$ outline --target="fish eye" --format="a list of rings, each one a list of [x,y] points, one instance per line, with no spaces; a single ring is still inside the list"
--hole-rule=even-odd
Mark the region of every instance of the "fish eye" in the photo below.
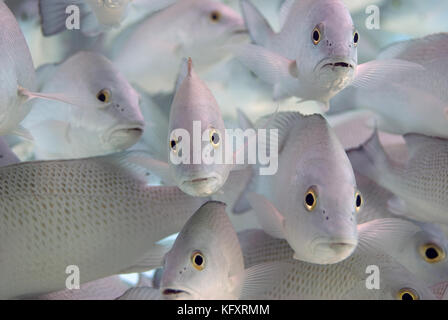
[[[111,93],[110,90],[106,89],[103,89],[98,92],[96,97],[97,97],[98,100],[104,103],[108,103],[109,102],[111,97]]]
[[[363,204],[363,199],[361,194],[359,193],[361,192],[356,192],[355,197],[355,206],[356,212],[359,212]]]
[[[415,290],[408,288],[403,288],[399,290],[397,294],[397,299],[400,300],[419,300],[419,296],[416,292]]]
[[[357,45],[357,44],[359,40],[359,33],[356,31],[355,30],[353,37],[354,44]]]
[[[212,22],[219,22],[221,19],[221,13],[219,11],[215,10],[211,12],[209,17]]]
[[[211,129],[209,133],[210,138],[210,142],[214,148],[217,148],[220,144],[220,137],[219,132],[215,129]]]
[[[317,200],[317,194],[314,188],[312,187],[310,188],[309,188],[305,195],[304,200],[304,205],[307,210],[310,211],[314,210],[315,206],[316,208]]]
[[[200,251],[194,251],[191,257],[191,261],[194,268],[200,271],[204,269],[205,267],[205,259],[203,255]]]
[[[445,254],[444,250],[437,245],[432,243],[428,243],[421,246],[419,251],[424,260],[429,263],[437,263],[445,259]]]
[[[315,27],[312,33],[312,40],[314,44],[315,45],[316,45],[320,42],[321,38],[321,33],[318,27]]]

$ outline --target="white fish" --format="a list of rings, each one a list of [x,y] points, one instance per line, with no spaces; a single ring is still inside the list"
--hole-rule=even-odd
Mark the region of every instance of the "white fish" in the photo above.
[[[257,45],[246,45],[236,49],[238,59],[262,79],[274,86],[274,99],[281,99],[292,96],[298,96],[302,101],[313,100],[320,102],[324,111],[328,110],[330,99],[348,85],[367,87],[378,82],[384,82],[389,72],[413,69],[420,70],[421,66],[410,62],[393,59],[378,61],[372,61],[358,66],[357,55],[357,47],[359,40],[359,35],[355,28],[349,12],[341,0],[303,0],[299,1],[289,0],[284,3],[281,14],[281,30],[278,34],[274,32],[264,18],[249,1],[243,0],[242,5],[244,17],[252,39]]]
[[[30,106],[27,102],[30,98],[30,92],[25,93],[24,89],[34,91],[36,87],[35,70],[28,46],[15,18],[3,1],[0,1],[0,24],[3,26],[0,29],[0,77],[2,80],[2,85],[0,89],[0,136],[8,133],[12,133],[30,138],[29,133],[18,125],[23,120],[30,110]]]
[[[247,298],[258,294],[272,283],[281,269],[281,264],[272,263],[266,264],[261,264],[245,270],[241,248],[235,231],[225,211],[225,204],[211,201],[203,205],[189,220],[182,229],[170,251],[165,255],[164,269],[160,289],[165,299],[192,299],[196,300],[213,299],[213,300]]]
[[[196,209],[204,203],[204,199],[189,197],[177,188],[148,186],[145,177],[146,171],[131,165],[125,159],[126,155],[118,154],[113,156],[61,161],[46,161],[22,163],[0,168],[0,196],[2,209],[0,213],[0,299],[35,296],[66,289],[66,268],[73,265],[79,268],[81,284],[120,273],[143,272],[162,265],[162,257],[166,251],[164,247],[156,246],[156,242],[179,231]]]
[[[393,213],[420,221],[437,223],[448,224],[448,178],[448,140],[440,138],[433,138],[415,134],[404,135],[409,155],[408,162],[402,165],[393,162],[386,154],[379,140],[377,130],[371,138],[361,146],[348,152],[353,168],[374,181],[384,188],[393,193],[396,197],[388,201],[388,208]]]
[[[417,133],[432,136],[448,138],[448,96],[444,88],[448,85],[446,74],[448,70],[448,33],[442,33],[427,36],[423,38],[395,43],[381,52],[378,59],[400,59],[419,64],[423,66],[425,71],[409,72],[405,74],[394,72],[389,72],[390,82],[376,85],[372,88],[357,88],[351,87],[344,90],[333,99],[331,103],[332,108],[338,109],[345,108],[353,108],[366,109],[374,112],[377,116],[377,126],[380,130],[397,134]]]
[[[4,166],[12,164],[19,163],[20,161],[18,157],[16,155],[10,148],[6,140],[2,137],[0,137],[0,166]]]
[[[245,200],[245,193],[251,206],[255,211],[259,221],[264,230],[274,237],[286,239],[293,249],[295,259],[322,264],[336,263],[350,256],[357,244],[356,214],[362,208],[362,196],[357,190],[355,178],[351,165],[343,148],[325,119],[320,115],[304,116],[296,112],[284,112],[278,114],[268,128],[278,129],[278,146],[272,145],[268,149],[271,154],[278,150],[278,172],[274,175],[255,175],[252,183],[235,206],[234,211],[240,212],[249,207]]]
[[[98,54],[91,52],[79,52],[60,65],[47,65],[38,70],[42,82],[41,92],[48,92],[56,91],[73,98],[72,105],[59,101],[52,101],[36,100],[33,105],[33,109],[22,124],[29,130],[34,138],[37,158],[42,159],[58,159],[79,158],[106,154],[124,150],[135,144],[141,137],[144,127],[144,120],[139,107],[139,95],[130,85],[124,77],[117,71],[109,60]]]
[[[224,157],[226,140],[224,122],[218,104],[210,91],[193,70],[192,59],[184,60],[177,83],[175,96],[172,103],[165,149],[169,150],[167,162],[145,159],[140,164],[161,177],[164,182],[177,185],[184,192],[193,196],[207,196],[217,192],[226,181],[232,166],[231,164],[225,164]],[[211,155],[212,163],[207,163],[204,159],[203,154]],[[221,157],[222,161],[219,165],[213,161],[213,157]],[[174,163],[173,158],[177,159],[183,163]],[[199,123],[201,127],[196,130],[195,125]]]
[[[129,289],[129,285],[123,282],[117,274],[109,277],[81,284],[79,289],[73,290],[68,289],[39,296],[35,299],[42,300],[112,300],[118,298]]]
[[[387,237],[389,243],[397,239],[401,240],[404,235],[412,234],[416,228],[412,223],[396,219],[385,219],[371,222],[360,226],[359,236],[360,244],[351,257],[339,263],[326,266],[308,263],[290,259],[292,250],[286,241],[272,238],[260,230],[248,230],[239,234],[239,238],[243,252],[245,262],[247,266],[274,261],[288,262],[290,268],[275,285],[264,293],[263,298],[272,299],[354,299],[358,300],[375,299],[401,299],[405,298],[422,299],[436,299],[427,286],[427,284],[409,271],[395,259],[384,252],[383,247],[374,242],[382,237]],[[366,284],[367,277],[372,273],[366,271],[368,266],[375,266],[379,267],[380,289],[367,289]]]
[[[109,50],[112,59],[116,65],[131,81],[136,83],[150,93],[171,90],[179,68],[179,61],[185,57],[191,57],[196,64],[195,66],[198,72],[202,72],[223,59],[231,56],[231,50],[225,47],[230,43],[237,43],[247,38],[243,20],[239,14],[225,5],[216,1],[208,0],[183,0],[136,23],[123,31],[115,42],[114,47]]]

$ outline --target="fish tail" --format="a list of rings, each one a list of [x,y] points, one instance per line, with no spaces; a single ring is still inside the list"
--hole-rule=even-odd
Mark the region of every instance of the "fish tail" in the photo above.
[[[351,162],[353,169],[358,172],[376,182],[380,184],[380,178],[385,176],[389,170],[389,160],[380,142],[377,129],[376,128],[373,134],[365,143],[358,147],[347,151],[348,156]]]

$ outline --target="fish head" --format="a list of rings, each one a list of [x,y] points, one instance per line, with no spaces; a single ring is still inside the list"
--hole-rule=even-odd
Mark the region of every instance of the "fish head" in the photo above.
[[[305,35],[302,40],[302,48],[299,49],[299,57],[296,61],[302,61],[306,56],[307,63],[303,63],[299,65],[299,71],[313,80],[320,86],[329,87],[337,86],[340,91],[352,81],[357,65],[357,45],[359,41],[359,35],[355,28],[349,12],[341,1],[324,1],[324,5],[316,7],[311,11],[306,22]]]
[[[350,256],[356,248],[358,241],[356,214],[362,206],[362,199],[356,188],[356,184],[353,172],[350,166],[342,169],[336,166],[333,161],[316,156],[307,159],[298,165],[294,179],[297,188],[295,192],[289,194],[285,200],[289,207],[285,211],[285,233],[288,241],[295,252],[296,259],[319,264],[330,264],[339,262]]]
[[[225,210],[225,204],[218,202],[210,201],[197,210],[185,225],[179,234],[171,250],[165,255],[164,264],[164,270],[160,288],[165,299],[219,299],[228,296],[233,290],[231,277],[240,273],[244,270],[243,257],[237,236]]]
[[[86,132],[86,136],[90,135],[90,139],[97,137],[102,148],[112,152],[124,150],[133,145],[138,141],[143,133],[145,122],[139,106],[139,95],[131,86],[121,73],[119,73],[110,61],[101,55],[91,52],[80,52],[63,64],[63,69],[61,73],[65,74],[69,73],[73,88],[77,90],[76,95],[83,98],[84,104],[72,109],[70,120],[72,128],[77,128]],[[61,84],[67,87],[68,84]]]
[[[185,15],[187,19],[185,28],[187,34],[183,54],[192,58],[196,63],[195,67],[199,70],[203,70],[225,58],[231,55],[231,49],[229,45],[241,43],[249,39],[247,30],[243,19],[240,14],[224,4],[216,1],[205,0],[199,1],[195,0]]]
[[[106,26],[111,26],[116,27],[120,25],[121,21],[125,18],[127,12],[128,4],[133,0],[87,0],[87,2],[91,7],[97,18],[99,23]]]
[[[169,152],[169,163],[173,177],[180,189],[193,196],[208,196],[218,191],[228,178],[231,166],[225,162],[226,144],[226,139],[224,122],[218,104],[210,91],[192,69],[182,82],[175,95],[171,109],[169,125],[169,137],[167,145]]]

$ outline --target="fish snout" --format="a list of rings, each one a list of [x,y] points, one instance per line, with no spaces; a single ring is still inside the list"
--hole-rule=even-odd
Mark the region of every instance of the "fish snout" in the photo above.
[[[354,251],[358,243],[357,237],[321,237],[313,241],[312,246],[313,255],[320,260],[315,263],[324,264],[332,264],[337,263],[349,257]]]
[[[218,191],[221,187],[221,183],[222,179],[217,173],[212,173],[207,175],[190,176],[182,179],[179,186],[180,189],[191,196],[200,197],[208,196]]]
[[[111,129],[107,137],[107,140],[114,148],[123,150],[128,148],[137,143],[143,134],[144,130],[144,123],[138,122],[134,123],[129,124],[116,126]]]

